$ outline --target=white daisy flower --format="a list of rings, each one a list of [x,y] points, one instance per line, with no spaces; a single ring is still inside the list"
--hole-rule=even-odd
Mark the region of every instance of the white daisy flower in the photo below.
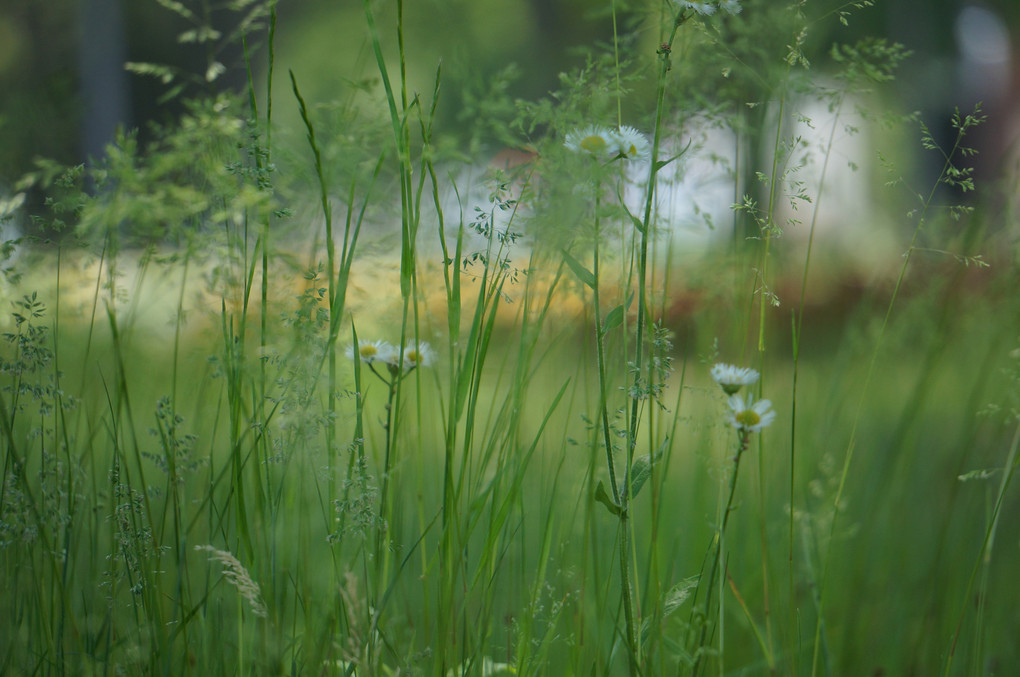
[[[761,376],[756,370],[748,368],[743,368],[728,364],[718,363],[711,368],[711,375],[714,381],[721,386],[727,395],[734,395],[745,385],[751,385],[757,382]]]
[[[730,411],[727,416],[728,423],[740,431],[751,433],[757,433],[772,423],[776,416],[775,411],[771,410],[771,401],[763,399],[753,403],[753,396],[749,395],[746,400],[741,395],[732,395],[728,401]]]
[[[412,340],[405,346],[403,356],[405,369],[409,370],[421,366],[431,366],[435,359],[435,352],[427,342],[416,342]],[[399,355],[394,355],[394,362],[399,359]]]
[[[743,10],[738,0],[721,0],[718,7],[723,11],[733,15],[738,14]]]
[[[650,154],[650,143],[646,136],[633,127],[628,126],[624,126],[612,133],[614,149],[618,154],[626,159],[635,160],[643,160],[648,158]]]
[[[698,2],[687,0],[680,0],[676,3],[683,9],[689,9],[695,12],[695,13],[707,16],[713,14],[716,10],[716,6],[710,2]]]
[[[594,125],[578,130],[574,130],[566,134],[564,145],[572,151],[580,153],[587,153],[598,158],[607,159],[613,157],[616,150],[616,146],[613,135],[606,129],[600,126]]]
[[[393,359],[397,352],[395,347],[387,342],[378,340],[374,341],[364,340],[358,340],[357,350],[353,344],[348,346],[346,352],[347,357],[352,360],[356,357],[366,364],[371,364],[375,362],[381,362],[386,363]]]

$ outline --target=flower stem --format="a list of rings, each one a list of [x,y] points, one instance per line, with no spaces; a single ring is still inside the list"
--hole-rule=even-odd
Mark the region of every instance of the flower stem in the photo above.
[[[725,532],[733,505],[741,458],[749,446],[750,432],[744,429],[738,430],[739,442],[737,452],[733,459],[733,470],[730,480],[729,493],[716,540],[716,546],[707,586],[705,586],[706,594],[704,608],[704,623],[701,629],[692,675],[698,675],[704,653],[700,650],[704,648],[709,626],[708,621],[711,611],[713,586],[720,566],[723,553]],[[721,620],[722,611],[720,598],[720,604],[719,615]]]

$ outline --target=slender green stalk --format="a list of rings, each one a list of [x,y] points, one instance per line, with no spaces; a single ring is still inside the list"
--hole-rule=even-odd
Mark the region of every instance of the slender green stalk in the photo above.
[[[600,274],[599,244],[601,237],[599,226],[600,199],[598,187],[596,187],[594,226],[594,252],[592,293],[597,352],[597,362],[599,382],[599,405],[602,433],[613,503],[620,507],[618,514],[620,525],[618,536],[619,546],[621,595],[626,625],[626,641],[630,674],[638,675],[640,665],[633,607],[633,594],[629,570],[630,559],[625,496],[629,493],[625,487],[621,488],[617,478],[612,440],[613,436],[610,426],[607,403],[609,388],[605,356],[604,337],[605,329],[601,316],[599,286]]]
[[[967,613],[967,609],[973,604],[972,594],[979,571],[988,569],[1002,507],[1006,492],[1013,479],[1020,462],[1020,424],[1018,424],[1013,436],[1003,468],[1003,476],[997,494],[994,507],[980,548],[965,591],[957,625],[947,656],[943,673],[944,677],[949,677],[952,673],[952,665],[955,657],[959,639]]]
[[[622,490],[615,498],[620,507],[620,538],[621,582],[624,598],[624,610],[627,627],[627,637],[632,676],[639,671],[641,649],[639,643],[638,622],[634,615],[630,578],[630,530],[628,524],[631,493],[630,471],[632,467],[638,436],[639,415],[641,410],[643,379],[649,387],[654,380],[653,361],[649,359],[646,366],[643,354],[646,328],[651,310],[648,305],[647,293],[648,277],[648,252],[657,173],[666,163],[659,163],[659,153],[663,130],[662,125],[665,112],[665,93],[667,76],[671,67],[670,54],[678,29],[690,18],[684,10],[676,15],[668,40],[660,47],[660,68],[657,79],[655,120],[648,178],[646,188],[644,209],[640,227],[637,282],[638,292],[638,313],[634,354],[635,372],[631,395],[632,399],[627,429],[626,466],[627,470]]]
[[[774,222],[778,187],[780,181],[779,166],[781,144],[786,105],[786,90],[785,85],[780,94],[769,186],[769,198],[764,229],[764,246],[762,250],[760,266],[757,274],[761,284],[758,290],[759,302],[758,353],[764,367],[766,310],[770,304],[766,302],[770,295],[769,286],[770,282],[769,269],[771,244],[776,226]],[[788,67],[783,82],[789,77]]]
[[[789,521],[788,563],[789,629],[797,626],[797,612],[794,570],[795,542],[795,477],[796,467],[798,380],[800,368],[800,349],[803,338],[803,323],[810,266],[818,217],[823,196],[829,164],[844,98],[840,97],[830,130],[819,178],[818,191],[814,201],[814,207],[808,237],[801,283],[801,290],[797,311],[791,318],[792,376],[790,430]],[[800,653],[794,649],[792,634],[791,641],[787,648],[793,670],[796,674]]]
[[[408,322],[412,299],[415,274],[415,257],[418,220],[412,188],[412,171],[410,141],[410,130],[407,117],[409,108],[407,95],[403,32],[403,0],[397,2],[397,44],[400,67],[400,107],[398,107],[383,54],[381,41],[369,0],[364,0],[363,9],[378,70],[382,79],[390,114],[394,143],[400,168],[401,240],[400,286],[403,303],[398,363],[404,362],[404,351],[409,337]],[[389,467],[383,471],[382,507],[385,515],[384,525],[390,524],[391,508],[389,496]],[[402,379],[397,381],[392,402],[393,411],[387,414],[392,416],[390,425],[395,429],[399,424],[400,415]],[[383,550],[380,581],[388,577],[389,548]],[[388,435],[385,455],[391,465],[393,461],[389,447],[395,444],[395,430],[391,430]],[[379,537],[388,539],[388,526],[384,526],[384,531]],[[418,336],[416,323],[414,336]]]
[[[767,300],[771,298],[769,266],[771,259],[771,245],[776,227],[774,220],[780,180],[779,160],[787,93],[785,84],[789,76],[789,64],[782,79],[783,87],[780,93],[770,179],[769,199],[764,234],[764,244],[759,272],[760,279],[759,300],[759,322],[758,333],[759,371],[764,375],[766,316]],[[768,650],[767,654],[770,658],[772,654],[772,631],[768,579],[768,542],[765,512],[766,499],[765,490],[763,441],[759,440],[758,483],[763,599]],[[758,385],[760,389],[764,388],[764,376]]]
[[[704,620],[699,634],[699,638],[694,654],[695,660],[692,670],[693,675],[698,675],[706,654],[708,635],[712,613],[712,595],[717,574],[724,561],[724,549],[726,529],[733,506],[737,483],[740,461],[750,442],[750,432],[741,428],[738,432],[738,447],[733,459],[733,468],[730,479],[727,499],[721,515],[720,525],[715,538],[715,551],[707,583],[699,581],[699,588],[706,591],[703,616]],[[723,618],[721,587],[717,617],[720,640],[719,662],[721,675],[724,655],[722,650],[723,636],[722,628]]]
[[[943,151],[944,162],[939,174],[928,193],[922,200],[917,223],[906,251],[872,351],[861,392],[856,408],[833,505],[833,513],[818,599],[818,619],[816,623],[814,637],[814,652],[812,660],[812,677],[817,673],[826,588],[836,525],[840,516],[843,494],[856,447],[857,435],[865,403],[870,393],[870,386],[886,332],[914,251],[937,190],[953,169],[952,159],[960,148],[967,131],[983,121],[978,105],[974,114],[956,122],[957,134],[952,148],[948,153]],[[932,147],[937,148],[932,141]]]
[[[299,105],[299,110],[307,131],[307,138],[313,153],[316,173],[319,181],[319,197],[325,225],[325,244],[327,253],[329,318],[330,327],[339,326],[340,318],[334,316],[337,306],[337,271],[332,206],[320,151],[315,136],[314,127],[309,116],[306,105],[299,91],[295,75],[292,70],[290,74],[293,91]],[[326,349],[325,358],[328,364],[328,417],[326,439],[327,456],[329,465],[329,495],[332,499],[336,494],[336,465],[335,424],[336,404],[334,394],[336,390],[336,357],[334,336],[332,330]]]

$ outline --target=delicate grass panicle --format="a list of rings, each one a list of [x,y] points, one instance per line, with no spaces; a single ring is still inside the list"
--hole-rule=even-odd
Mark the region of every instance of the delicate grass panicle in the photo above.
[[[326,3],[313,12],[340,12],[343,44],[365,45],[371,73],[337,66],[324,101],[312,72],[296,64],[283,91],[274,68],[290,40],[277,37],[276,2],[160,2],[206,59],[196,75],[148,63],[130,69],[165,82],[185,113],[175,124],[119,136],[95,163],[67,168],[45,160],[0,202],[0,218],[47,235],[48,243],[2,242],[0,285],[13,306],[0,331],[0,614],[0,673],[15,675],[419,675],[426,677],[1013,674],[1020,660],[1016,639],[1018,403],[1015,356],[1005,379],[998,368],[1020,335],[1016,236],[977,193],[966,136],[985,120],[980,108],[948,120],[955,133],[948,147],[905,110],[889,83],[908,50],[881,40],[849,38],[845,24],[868,19],[870,2],[678,1],[654,3],[655,11],[609,1],[571,20],[601,37],[564,67],[554,91],[536,100],[514,99],[513,68],[472,85],[482,54],[463,64],[444,27],[463,28],[462,4],[429,3],[427,22],[415,3],[362,1],[362,21]],[[241,97],[208,91],[225,80],[226,54],[239,54],[249,85]],[[902,168],[922,165],[898,142],[912,136],[941,169],[932,186]],[[830,234],[851,235],[870,258],[850,260]],[[876,188],[879,171],[892,172],[887,191]],[[314,35],[298,12],[293,31]],[[834,179],[843,158],[858,169]]]
[[[260,587],[251,577],[249,573],[236,557],[229,552],[217,549],[209,545],[195,547],[196,551],[208,551],[210,560],[219,562],[224,567],[224,576],[236,589],[239,596],[248,603],[250,611],[257,617],[266,618],[268,614],[262,595]]]

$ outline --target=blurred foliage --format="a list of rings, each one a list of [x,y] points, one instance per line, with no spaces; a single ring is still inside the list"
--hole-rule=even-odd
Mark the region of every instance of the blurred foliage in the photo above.
[[[29,168],[35,156],[49,157],[65,163],[76,162],[77,126],[80,119],[76,97],[74,0],[55,0],[41,4],[30,0],[9,0],[0,7],[0,106],[0,189],[11,184],[20,174]]]
[[[436,152],[476,160],[504,148],[534,145],[550,132],[553,106],[570,121],[616,122],[616,90],[624,92],[619,113],[630,124],[648,126],[655,95],[649,67],[656,60],[666,2],[559,0],[424,0],[403,5],[403,38],[410,95],[431,92],[441,67],[441,94],[435,117]],[[954,56],[953,17],[964,4],[959,0],[936,0],[921,12],[904,0],[844,3],[818,0],[779,5],[762,0],[746,0],[742,16],[715,17],[683,35],[674,48],[670,106],[684,116],[708,115],[752,136],[766,125],[767,107],[785,78],[783,56],[794,76],[793,87],[814,88],[806,73],[838,75],[851,55],[845,49],[895,50],[898,41],[914,54],[904,61],[890,113],[921,111],[936,139],[944,142],[954,105],[968,110],[974,102],[954,101],[953,78],[946,76],[946,62]],[[43,157],[69,167],[86,160],[81,149],[82,99],[78,73],[84,0],[8,0],[0,10],[0,176],[0,198]],[[254,12],[268,3],[245,0],[230,2],[143,0],[122,3],[131,91],[131,118],[125,131],[143,146],[158,141],[160,128],[190,114],[185,103],[191,96],[243,91],[246,80],[244,53],[237,37],[239,26],[261,27]],[[277,78],[292,69],[307,99],[341,124],[348,118],[373,119],[384,109],[381,87],[366,35],[361,3],[292,0],[278,4],[279,20],[275,42]],[[277,90],[275,112],[281,157],[304,144],[297,107]],[[396,2],[374,2],[390,68],[397,69]],[[252,30],[248,47],[260,94],[265,91],[265,30]],[[618,80],[602,76],[614,69],[612,7],[616,4],[621,52],[635,61],[622,61]],[[1020,4],[1002,0],[988,4],[1012,27],[1020,21]],[[978,148],[994,147],[999,110],[986,105],[991,121]],[[33,191],[26,202],[30,213],[42,206],[42,194]],[[997,165],[997,151],[981,156],[985,165]],[[613,82],[601,91],[592,90],[594,82]],[[862,71],[870,81],[888,75]],[[864,36],[889,36],[864,44]],[[861,87],[860,77],[845,87]],[[979,163],[978,178],[988,177]]]
[[[55,239],[71,226],[75,237],[114,252],[121,246],[146,246],[161,242],[181,246],[231,223],[243,223],[248,209],[256,213],[269,207],[272,168],[263,168],[259,133],[246,123],[236,101],[224,96],[214,100],[188,103],[187,112],[173,127],[154,127],[155,140],[141,144],[136,133],[122,133],[107,148],[107,155],[96,167],[74,166],[67,169],[54,162],[43,162],[21,179],[16,187],[24,192],[35,188],[47,195],[44,205],[48,216],[32,216],[35,233]]]

